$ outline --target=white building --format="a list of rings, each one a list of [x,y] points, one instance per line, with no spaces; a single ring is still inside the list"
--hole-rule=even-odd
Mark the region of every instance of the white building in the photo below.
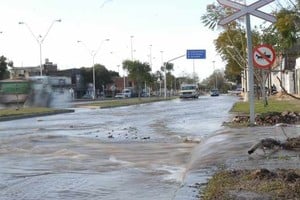
[[[283,59],[279,58],[277,59],[276,63],[272,69],[272,70],[269,83],[274,84],[279,92],[282,91],[278,78],[282,81],[282,85],[288,93],[295,94],[300,94],[299,87],[300,69],[300,61],[297,55],[299,55],[300,49],[300,45],[295,45],[287,51]]]
[[[295,88],[296,94],[300,95],[300,57],[296,59],[295,72],[295,81],[296,79]]]

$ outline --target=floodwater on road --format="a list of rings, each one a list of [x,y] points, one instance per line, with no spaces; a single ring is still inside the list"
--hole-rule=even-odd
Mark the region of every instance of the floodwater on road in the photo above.
[[[74,199],[141,200],[159,199],[163,200],[182,199],[197,199],[197,190],[190,186],[198,182],[203,182],[209,177],[205,163],[213,162],[214,158],[218,159],[223,155],[215,154],[210,150],[219,148],[233,138],[221,126],[222,122],[231,119],[228,112],[237,98],[230,96],[223,96],[215,97],[203,96],[196,100],[175,100],[124,107],[107,109],[77,109],[72,113],[10,121],[0,123],[0,200],[7,200],[22,199],[27,200]],[[236,137],[241,138],[243,134],[236,130]],[[253,131],[246,128],[245,132]],[[221,129],[225,132],[220,133]]]

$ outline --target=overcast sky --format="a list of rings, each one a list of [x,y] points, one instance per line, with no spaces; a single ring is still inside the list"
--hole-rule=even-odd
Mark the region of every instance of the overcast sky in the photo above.
[[[92,67],[92,60],[91,51],[95,51],[102,44],[100,49],[95,58],[95,63],[103,64],[110,70],[118,71],[118,64],[120,75],[123,75],[122,60],[131,59],[131,41],[133,52],[133,58],[142,62],[150,62],[151,53],[153,71],[158,70],[163,62],[185,54],[187,49],[206,49],[206,59],[191,61],[184,57],[174,61],[175,75],[191,74],[194,68],[201,80],[209,76],[215,68],[220,69],[226,67],[215,51],[213,40],[217,38],[219,32],[214,32],[203,26],[200,18],[206,11],[206,5],[216,1],[196,0],[0,0],[1,9],[0,16],[0,38],[0,55],[3,55],[13,62],[15,67],[38,66],[40,56],[38,43],[29,30],[28,26],[37,38],[40,34],[45,39],[42,44],[42,59],[48,58],[61,69],[88,67]],[[61,19],[61,23],[55,22],[45,38],[45,36],[51,24],[55,19]],[[20,25],[21,20],[29,26]],[[109,42],[101,42],[108,38]],[[78,39],[84,43],[77,43]]]

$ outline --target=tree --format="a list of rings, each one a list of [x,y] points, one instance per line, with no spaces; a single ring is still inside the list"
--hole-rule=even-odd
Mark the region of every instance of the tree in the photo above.
[[[234,12],[231,8],[227,7],[225,10],[224,7],[218,4],[219,5],[215,5],[214,3],[212,4],[208,4],[206,8],[206,12],[205,14],[201,16],[201,20],[204,25],[205,26],[212,30],[214,30],[218,28],[218,23],[221,19],[222,18],[231,14]],[[231,22],[228,26],[232,25],[231,24],[235,25],[236,24],[235,22]]]
[[[270,44],[275,48],[277,56],[286,58],[284,59],[280,59],[282,63],[285,60],[288,64],[291,61],[296,59],[300,54],[299,47],[300,43],[299,39],[300,35],[300,0],[294,1],[290,0],[286,3],[286,7],[280,5],[280,9],[274,13],[276,15],[277,19],[276,23],[270,25],[266,27],[262,27],[263,33],[260,40],[264,43]],[[286,64],[286,68],[293,67],[292,65]],[[263,87],[265,83],[261,80],[261,86]],[[281,87],[283,90],[284,92],[284,87]],[[280,81],[281,84],[281,80]]]
[[[161,71],[164,72],[165,72],[165,69],[166,69],[166,73],[165,73],[166,75],[167,80],[166,85],[167,89],[169,89],[169,90],[173,88],[173,82],[174,84],[176,79],[171,73],[171,71],[175,70],[174,69],[174,65],[175,64],[166,62],[165,61],[164,66],[161,67]]]
[[[240,80],[240,76],[241,72],[247,65],[247,57],[246,48],[247,50],[246,41],[246,36],[245,32],[242,27],[238,22],[234,21],[222,27],[224,32],[221,32],[218,38],[214,41],[217,52],[219,53],[221,57],[226,63],[225,75],[228,80],[235,82]],[[234,12],[230,7],[225,8],[220,5],[211,4],[207,6],[207,13],[202,16],[201,19],[202,23],[211,30],[215,30],[218,26],[217,25],[220,19],[233,13]]]
[[[6,57],[2,56],[0,58],[0,80],[1,80],[9,78],[9,72],[7,68],[9,66],[11,66],[12,68],[13,64],[12,62],[8,62]]]
[[[170,90],[174,88],[173,86],[177,83],[175,82],[176,80],[175,76],[174,76],[169,72],[167,73],[166,74],[167,78],[167,82],[166,85],[168,90]]]
[[[174,64],[172,63],[164,63],[164,66],[161,67],[161,71],[165,72],[164,71],[165,66],[166,68],[166,72],[170,72],[174,70]]]
[[[298,42],[300,36],[299,31],[300,33],[300,1],[298,0],[297,4],[289,0],[290,4],[286,8],[281,5],[280,10],[274,13],[277,19],[276,23],[270,25],[266,27],[261,25],[262,32],[261,37],[261,41],[274,46],[279,54],[284,55],[286,54],[286,50],[290,48]]]
[[[129,74],[128,77],[135,81],[137,83],[138,93],[139,97],[140,97],[142,86],[143,83],[148,82],[148,84],[152,80],[150,72],[151,72],[151,68],[149,64],[147,63],[141,63],[140,61],[136,61],[127,60],[123,61],[123,69],[127,70]]]
[[[241,71],[245,69],[247,65],[246,41],[245,32],[241,22],[237,20],[228,24],[228,25],[222,27],[223,30],[215,41],[215,46],[217,51],[221,56],[223,60],[227,63],[225,73],[226,78],[231,81],[236,82],[240,80]],[[253,47],[261,43],[267,43],[276,46],[276,50],[285,49],[294,44],[299,36],[299,26],[300,22],[299,18],[299,0],[298,0],[297,4],[292,1],[289,1],[292,6],[288,9],[281,7],[280,11],[276,13],[278,21],[276,23],[260,31],[256,28],[252,32]],[[222,7],[224,6],[211,4],[207,6],[207,13],[201,17],[202,23],[210,29],[215,30],[217,26],[218,21],[225,16],[228,16],[233,10],[229,8]],[[260,70],[255,70],[255,77],[258,81],[262,79]],[[286,51],[280,50],[282,55]]]
[[[299,38],[300,26],[300,20],[299,9],[287,10],[289,9],[282,9],[276,14],[277,18],[277,22],[275,23],[275,27],[278,31],[279,35],[279,40],[283,48],[286,49],[290,47],[296,43]]]
[[[252,32],[253,47],[259,44],[266,43],[274,46],[278,55],[288,58],[295,58],[300,55],[300,52],[291,48],[298,42],[299,44],[300,30],[300,0],[289,0],[285,2],[285,7],[277,1],[277,10],[272,14],[276,15],[277,19],[276,23],[265,27],[260,26],[261,30],[259,31],[256,27]],[[215,45],[216,49],[226,63],[225,77],[232,82],[239,82],[241,77],[241,72],[246,70],[247,64],[246,41],[245,32],[242,27],[242,23],[237,20],[222,27],[223,30],[215,41]],[[201,17],[202,23],[210,29],[214,30],[218,27],[217,24],[219,20],[225,16],[227,16],[233,11],[229,8],[218,5],[211,4],[207,6],[207,13]],[[265,82],[263,70],[255,68],[254,71],[254,82],[264,88]]]
[[[116,76],[117,72],[109,71],[106,68],[106,67],[100,64],[95,64],[94,68],[95,70],[95,89],[101,91],[102,91],[102,86],[104,86],[108,84],[113,82],[112,79],[113,76]],[[89,68],[86,68],[82,67],[81,69],[81,73],[83,76],[83,77],[85,84],[92,83],[93,83],[93,67]]]
[[[101,91],[102,86],[104,86],[113,82],[112,79],[112,75],[110,71],[108,71],[106,67],[102,65],[98,64],[96,64],[95,67],[95,77],[96,77],[95,81],[96,89],[100,89]]]
[[[192,74],[183,74],[183,75],[177,78],[179,84],[194,84],[194,83],[199,81],[198,75],[197,77],[193,77],[195,76]],[[195,78],[198,80],[193,79]]]
[[[219,89],[222,93],[226,93],[231,87],[231,86],[226,80],[224,76],[224,72],[221,70],[215,70],[212,75],[211,75],[207,78],[202,81],[200,85],[204,85],[207,90],[211,90],[211,89],[215,88]]]

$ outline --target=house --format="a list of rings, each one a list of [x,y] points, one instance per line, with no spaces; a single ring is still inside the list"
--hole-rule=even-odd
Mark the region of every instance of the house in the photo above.
[[[74,96],[75,98],[79,98],[83,96],[84,95],[86,91],[86,87],[84,84],[84,82],[80,69],[76,69],[58,70],[57,64],[54,64],[47,59],[46,58],[45,62],[42,67],[42,75],[47,76],[51,76],[53,80],[59,79],[59,77],[64,77],[64,80],[65,79],[71,80],[71,84],[66,85],[74,91]],[[12,67],[10,71],[10,78],[13,79],[21,78],[30,79],[30,77],[37,77],[41,75],[41,70],[40,66],[33,67],[29,66],[30,67]]]
[[[296,45],[288,50],[287,51],[284,57],[278,56],[277,60],[275,64],[271,70],[269,83],[274,84],[279,92],[282,91],[278,78],[281,80],[283,88],[284,87],[288,93],[295,94],[300,94],[299,88],[300,74],[299,70],[300,62],[298,56],[299,58],[300,50],[300,44]]]
[[[40,66],[29,66],[25,67],[12,67],[12,69],[10,71],[10,77],[11,79],[15,78],[24,77],[26,78],[34,76],[40,76],[41,74],[41,70]],[[42,66],[42,75],[49,75],[54,72],[58,71],[57,69],[57,65],[49,61],[49,59],[45,59],[45,63]]]
[[[111,80],[114,81],[110,84],[107,84],[106,87],[106,91],[105,89],[106,96],[113,96],[113,94],[120,93],[125,88],[135,88],[136,85],[134,81],[130,79],[127,78],[129,77],[115,77]]]

